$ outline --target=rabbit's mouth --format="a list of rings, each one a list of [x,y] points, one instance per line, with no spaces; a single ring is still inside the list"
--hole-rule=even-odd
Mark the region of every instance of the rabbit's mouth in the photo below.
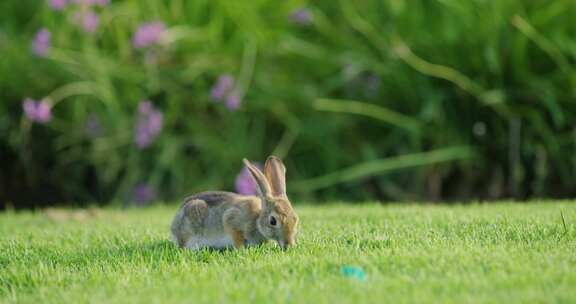
[[[285,250],[296,245],[296,241],[294,239],[288,240],[278,240],[278,243],[283,250]]]

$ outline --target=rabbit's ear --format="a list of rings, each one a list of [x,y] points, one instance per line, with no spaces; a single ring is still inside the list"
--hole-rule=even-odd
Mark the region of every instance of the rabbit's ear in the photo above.
[[[272,196],[277,197],[287,198],[286,187],[286,181],[285,177],[286,173],[286,169],[283,163],[279,158],[274,156],[269,156],[265,164],[264,172],[267,179],[270,185],[272,193]]]
[[[259,193],[264,197],[271,196],[271,188],[265,176],[261,171],[260,169],[259,169],[249,161],[247,159],[243,159],[243,161],[255,182],[256,182]]]

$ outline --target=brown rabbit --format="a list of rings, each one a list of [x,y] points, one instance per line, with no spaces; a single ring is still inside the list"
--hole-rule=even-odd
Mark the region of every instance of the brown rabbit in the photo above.
[[[276,240],[283,249],[295,244],[298,224],[299,220],[286,194],[285,167],[280,159],[274,156],[270,156],[265,163],[264,173],[246,159],[243,160],[251,175],[256,182],[259,196],[245,196],[230,192],[216,191],[203,192],[186,198],[173,220],[171,227],[172,236],[179,247],[184,247],[192,249],[211,248],[227,248],[233,246],[240,249],[243,245],[255,245],[271,239]]]

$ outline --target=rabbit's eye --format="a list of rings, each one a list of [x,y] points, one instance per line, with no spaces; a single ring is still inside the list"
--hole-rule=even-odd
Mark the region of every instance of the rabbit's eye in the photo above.
[[[277,225],[277,221],[275,217],[273,216],[271,216],[270,219],[270,224],[271,226],[275,226]]]

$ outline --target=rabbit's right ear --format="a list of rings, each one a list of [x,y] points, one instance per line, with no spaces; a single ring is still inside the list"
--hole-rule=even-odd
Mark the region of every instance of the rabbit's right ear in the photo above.
[[[286,169],[283,163],[279,158],[274,156],[269,156],[265,164],[264,173],[270,185],[273,196],[277,197],[281,197],[287,199],[286,186]]]
[[[271,188],[264,174],[255,166],[249,161],[247,159],[243,159],[244,163],[257,185],[258,190],[261,195],[265,197],[271,196]]]

